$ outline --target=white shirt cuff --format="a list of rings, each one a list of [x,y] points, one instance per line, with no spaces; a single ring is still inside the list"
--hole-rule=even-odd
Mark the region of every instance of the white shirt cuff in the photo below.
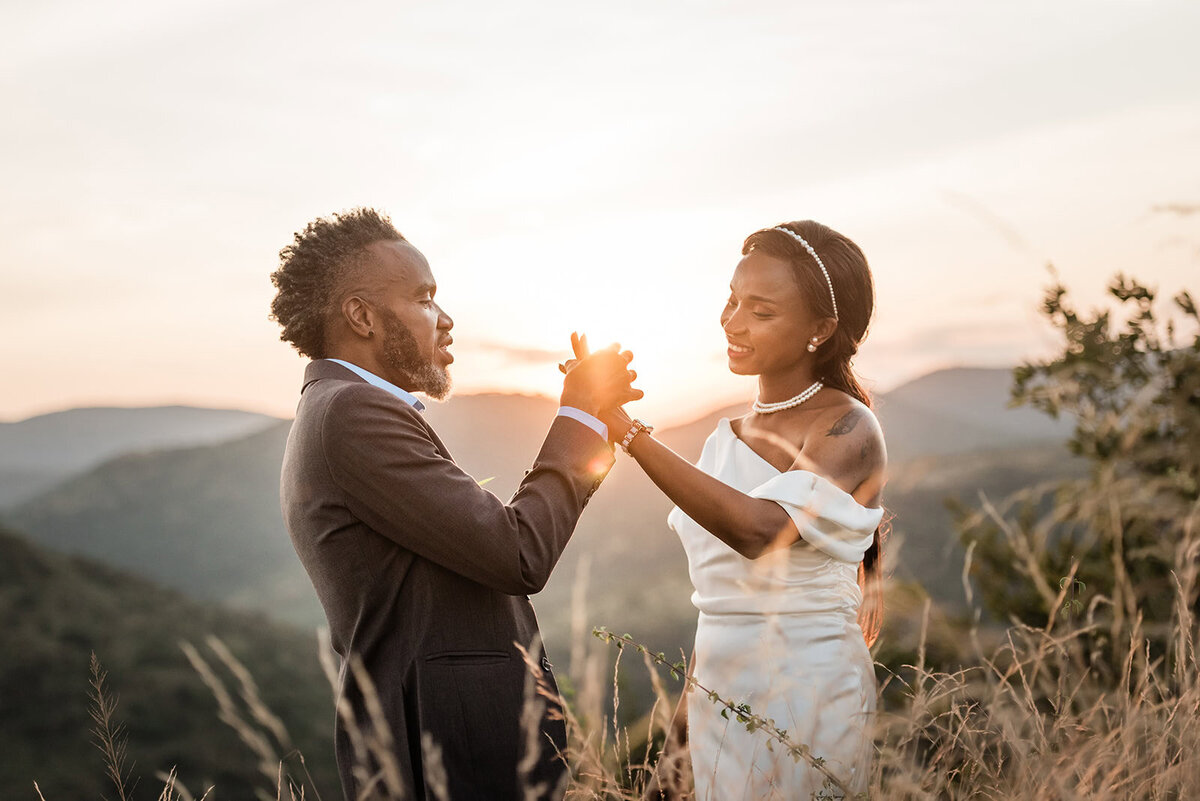
[[[568,406],[561,406],[558,410],[558,415],[569,417],[582,423],[593,430],[607,442],[608,440],[608,428],[604,423],[592,415],[585,412],[577,408]]]

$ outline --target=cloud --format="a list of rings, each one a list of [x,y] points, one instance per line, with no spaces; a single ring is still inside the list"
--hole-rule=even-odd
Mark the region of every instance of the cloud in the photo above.
[[[1179,216],[1189,216],[1195,214],[1200,213],[1200,204],[1178,203],[1169,203],[1156,205],[1151,209],[1155,213],[1164,213],[1173,214]]]
[[[537,365],[560,362],[568,355],[561,350],[546,349],[533,347],[513,345],[493,340],[489,340],[474,344],[474,349],[500,354],[504,360],[505,364],[512,364]]]
[[[942,197],[948,204],[973,217],[997,234],[1016,250],[1031,255],[1037,255],[1033,249],[1015,227],[986,205],[965,193],[943,189]]]

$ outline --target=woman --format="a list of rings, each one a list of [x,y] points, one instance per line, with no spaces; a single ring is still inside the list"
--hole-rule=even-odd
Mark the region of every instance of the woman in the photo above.
[[[870,398],[852,373],[851,361],[866,333],[873,308],[872,278],[863,252],[845,236],[813,221],[801,221],[761,230],[746,238],[721,320],[728,342],[728,365],[733,373],[758,376],[758,395],[751,413],[737,420],[721,419],[695,467],[653,438],[649,428],[618,410],[604,417],[613,435],[676,506],[667,520],[685,544],[699,614],[693,661],[697,683],[775,723],[793,743],[805,744],[852,793],[866,790],[872,750],[870,726],[877,694],[870,650],[880,626],[881,502],[886,456],[882,431],[870,408]],[[807,799],[827,785],[825,776],[806,760],[795,761],[761,732],[752,732],[700,692],[681,698],[677,731],[682,734],[684,715],[698,800]],[[865,608],[860,583],[873,589]]]

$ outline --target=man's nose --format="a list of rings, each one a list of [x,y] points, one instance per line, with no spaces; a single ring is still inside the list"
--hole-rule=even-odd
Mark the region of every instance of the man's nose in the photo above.
[[[439,306],[438,328],[449,331],[454,325],[453,319],[443,310]]]

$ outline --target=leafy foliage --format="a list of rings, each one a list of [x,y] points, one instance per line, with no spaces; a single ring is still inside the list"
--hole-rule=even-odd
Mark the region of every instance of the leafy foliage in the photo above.
[[[974,548],[972,575],[990,612],[1041,627],[1059,615],[1069,624],[1080,618],[1103,624],[1092,645],[1097,657],[1106,652],[1110,668],[1119,666],[1118,644],[1140,618],[1149,641],[1163,649],[1176,611],[1177,576],[1195,564],[1198,554],[1187,546],[1200,514],[1200,317],[1191,294],[1181,291],[1168,314],[1155,311],[1156,291],[1131,278],[1117,274],[1108,288],[1116,307],[1082,314],[1069,302],[1066,288],[1058,282],[1047,291],[1041,311],[1062,337],[1062,350],[1053,358],[1020,366],[1015,372],[1012,403],[1029,405],[1055,417],[1063,415],[1075,421],[1068,449],[1089,464],[1085,477],[1032,487],[1014,495],[998,508],[985,499],[981,510],[969,514],[961,508],[960,537]],[[1197,598],[1186,599],[1195,613]]]
[[[185,600],[178,594],[85,559],[67,557],[37,548],[12,532],[0,531],[0,682],[0,798],[30,797],[35,779],[47,801],[97,797],[101,776],[107,776],[112,798],[157,795],[155,772],[175,766],[179,783],[198,792],[215,785],[214,798],[252,798],[260,788],[274,789],[235,732],[217,723],[218,705],[179,647],[181,639],[199,642],[216,633],[263,682],[265,702],[284,711],[283,719],[324,797],[329,798],[338,786],[333,763],[333,702],[319,665],[315,638],[262,618]],[[93,651],[103,664],[109,678],[92,659]]]

